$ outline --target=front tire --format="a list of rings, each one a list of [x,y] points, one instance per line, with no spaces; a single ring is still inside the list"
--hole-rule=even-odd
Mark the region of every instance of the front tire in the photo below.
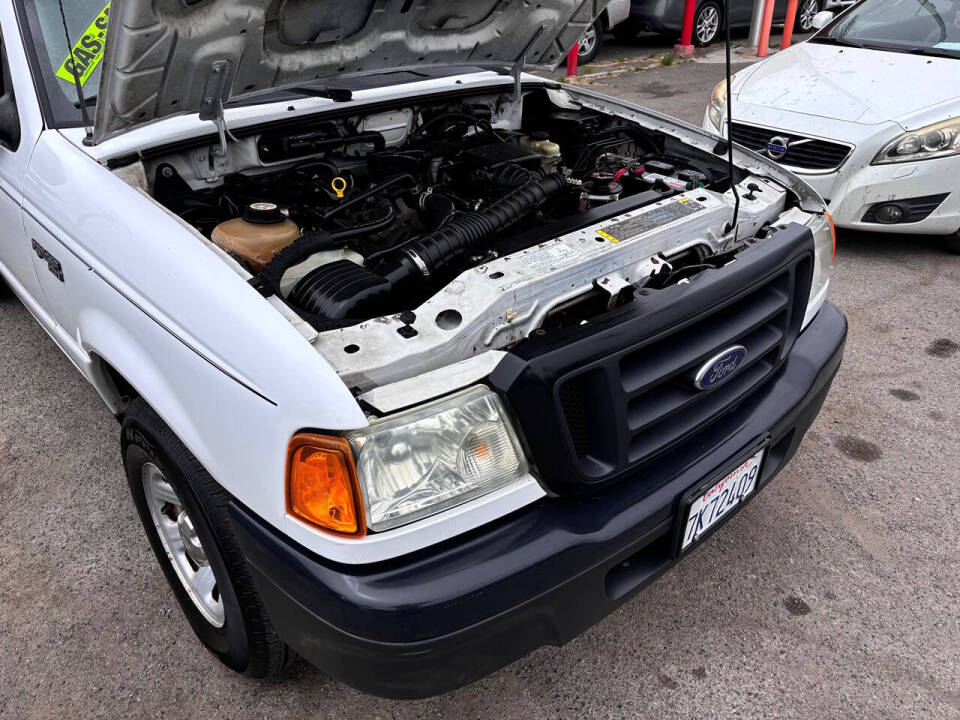
[[[693,41],[696,46],[703,47],[710,45],[716,40],[720,33],[723,18],[720,5],[712,0],[708,0],[699,6],[694,17],[694,26]]]
[[[200,641],[228,667],[252,677],[267,677],[279,674],[296,656],[276,635],[255,587],[227,514],[229,495],[205,470],[160,418],[142,399],[135,399],[129,406],[122,423],[121,448],[130,491],[150,543],[179,604]]]
[[[805,33],[811,32],[814,29],[813,24],[814,17],[821,10],[822,0],[801,0],[797,10],[796,25],[800,32]]]
[[[589,28],[581,39],[578,48],[578,64],[586,64],[591,62],[595,59],[603,44],[604,34],[604,27],[601,19],[597,19],[591,27]]]
[[[943,249],[950,253],[960,255],[960,231],[958,231],[952,235],[940,238],[939,243]]]

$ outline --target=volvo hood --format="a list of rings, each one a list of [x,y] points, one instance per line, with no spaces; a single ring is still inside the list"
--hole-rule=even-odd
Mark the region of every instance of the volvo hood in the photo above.
[[[554,69],[610,0],[112,0],[93,140],[98,142],[145,123],[177,114],[197,113],[209,118],[221,101],[268,89],[319,81],[336,86],[336,76],[427,65],[464,64],[510,68],[523,61],[526,68]]]
[[[956,96],[954,77],[960,68],[960,61],[950,58],[935,58],[871,49],[845,48],[805,41],[775,55],[751,69],[737,94],[738,100],[776,110],[830,118],[865,125],[874,125],[903,118]]]

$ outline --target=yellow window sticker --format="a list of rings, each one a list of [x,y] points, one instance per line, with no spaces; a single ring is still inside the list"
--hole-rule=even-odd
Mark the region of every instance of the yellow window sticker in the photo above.
[[[608,233],[603,230],[596,230],[596,234],[604,238],[613,243],[617,244],[621,241],[619,239]]]
[[[106,36],[108,25],[110,4],[109,1],[86,30],[74,46],[71,53],[64,61],[56,73],[56,77],[74,84],[76,74],[81,86],[85,85],[103,58],[106,42]]]

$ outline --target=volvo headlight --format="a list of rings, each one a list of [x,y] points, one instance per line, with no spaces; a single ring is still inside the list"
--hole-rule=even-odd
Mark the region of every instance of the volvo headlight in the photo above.
[[[886,145],[874,159],[873,164],[887,164],[932,159],[960,154],[960,117],[925,127],[921,129],[905,133]]]
[[[376,531],[386,530],[439,512],[495,490],[520,478],[528,472],[521,446],[498,396],[487,388],[478,386],[448,398],[373,422],[368,428],[347,433],[346,437],[352,448],[369,528]]]
[[[708,116],[710,121],[718,131],[722,129],[725,118],[728,89],[735,79],[736,75],[730,75],[729,85],[726,80],[722,81],[714,88],[708,109]]]

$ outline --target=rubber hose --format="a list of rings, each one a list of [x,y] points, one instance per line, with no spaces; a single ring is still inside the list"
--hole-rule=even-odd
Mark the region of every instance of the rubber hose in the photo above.
[[[387,217],[362,225],[331,233],[327,232],[316,232],[302,236],[276,254],[257,276],[251,282],[255,287],[267,296],[271,294],[280,294],[280,282],[286,270],[304,261],[317,252],[342,248],[348,240],[370,232],[375,232],[386,228],[395,220],[396,211],[391,207]]]
[[[521,187],[534,180],[540,177],[537,173],[522,167],[514,163],[508,163],[495,173],[492,179],[493,184],[504,190],[510,190]]]
[[[478,248],[493,237],[522,219],[553,196],[561,192],[565,186],[564,180],[556,173],[532,181],[511,192],[492,204],[478,211],[456,215],[442,227],[420,238],[413,240],[389,255],[379,264],[378,270],[396,286],[420,274],[427,276],[441,269],[454,260],[470,251]]]
[[[274,294],[280,296],[280,283],[283,275],[287,269],[304,261],[314,254],[329,249],[332,241],[330,234],[320,232],[302,236],[276,254],[263,270],[250,281],[252,285],[266,297]]]

